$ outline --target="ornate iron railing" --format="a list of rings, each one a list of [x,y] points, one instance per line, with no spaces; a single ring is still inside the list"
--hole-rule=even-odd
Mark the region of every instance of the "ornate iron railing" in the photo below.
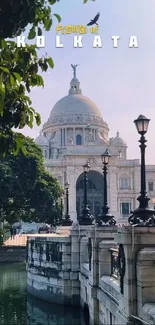
[[[111,255],[111,276],[119,279],[120,275],[119,266],[119,259],[118,255],[119,253],[117,248],[112,248],[110,249]]]

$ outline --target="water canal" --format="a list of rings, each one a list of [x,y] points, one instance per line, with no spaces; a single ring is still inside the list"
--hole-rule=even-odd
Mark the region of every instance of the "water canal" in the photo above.
[[[0,264],[0,325],[64,325],[84,325],[84,323],[81,311],[77,308],[57,306],[40,301],[33,298],[28,295],[26,289],[26,267],[24,263],[22,264]]]

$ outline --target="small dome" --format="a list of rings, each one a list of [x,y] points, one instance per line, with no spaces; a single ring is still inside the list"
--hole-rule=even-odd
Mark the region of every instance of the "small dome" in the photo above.
[[[78,79],[77,78],[73,78],[70,83],[70,86],[69,95],[78,94],[82,94],[82,92],[80,88],[80,83]]]
[[[126,147],[126,144],[124,140],[119,136],[119,132],[117,130],[116,137],[112,139],[111,138],[111,142],[114,146],[121,147]]]
[[[41,146],[48,146],[49,144],[47,140],[42,133],[42,131],[40,131],[40,135],[35,139],[35,143]]]

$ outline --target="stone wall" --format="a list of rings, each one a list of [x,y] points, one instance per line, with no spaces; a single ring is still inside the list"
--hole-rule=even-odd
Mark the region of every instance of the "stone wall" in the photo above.
[[[69,304],[79,305],[79,288],[78,273],[72,270],[71,263],[71,237],[54,236],[56,237],[40,237],[30,237],[28,243],[28,249],[27,272],[28,279],[27,282],[28,292],[37,297],[48,301],[60,304]]]
[[[0,246],[0,263],[13,263],[22,262],[26,261],[26,247],[18,246]]]

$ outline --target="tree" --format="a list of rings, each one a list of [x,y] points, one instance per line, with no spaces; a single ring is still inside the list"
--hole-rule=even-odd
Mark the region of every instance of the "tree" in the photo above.
[[[18,0],[20,1],[12,0],[1,0],[0,7],[0,38],[12,38],[20,34],[24,31],[28,24],[31,24],[33,28],[40,24],[48,31],[51,27],[52,24],[51,9],[50,5],[56,4],[57,0]]]
[[[31,101],[26,93],[31,91],[32,87],[39,86],[43,86],[44,84],[42,76],[38,73],[40,68],[41,71],[46,71],[49,67],[53,68],[54,64],[51,58],[38,58],[35,45],[28,45],[24,48],[17,48],[14,41],[2,41],[0,47],[0,153],[3,154],[3,153],[7,154],[11,152],[17,153],[20,148],[25,149],[22,142],[23,138],[21,134],[13,132],[13,128],[23,129],[27,124],[31,129],[33,126],[34,118],[38,126],[41,123],[40,116],[31,105]]]
[[[61,204],[60,197],[61,197],[59,188],[56,185],[51,177],[51,176],[46,173],[44,173],[41,178],[36,184],[35,189],[35,193],[33,192],[35,195],[31,196],[31,206],[33,206],[35,210],[35,220],[39,220],[41,222],[51,223],[51,215],[52,217],[53,224],[58,224],[61,220]]]
[[[20,219],[24,221],[30,221],[54,223],[59,220],[56,219],[61,216],[60,207],[60,199],[62,192],[62,190],[57,181],[54,177],[46,172],[43,163],[43,158],[42,151],[38,145],[36,145],[32,139],[23,136],[23,142],[25,149],[25,154],[20,149],[17,156],[11,155],[6,158],[1,158],[0,165],[0,212],[1,210],[0,221],[6,219],[9,223],[13,223]]]
[[[59,23],[62,18],[57,14],[52,14],[52,6],[58,0],[2,0],[0,2],[0,153],[4,155],[12,152],[16,155],[20,148],[24,151],[23,138],[21,134],[13,132],[13,128],[19,129],[23,129],[26,125],[32,128],[35,120],[38,126],[41,122],[40,116],[31,105],[31,101],[26,93],[31,91],[32,87],[45,85],[43,79],[39,72],[48,70],[48,68],[53,68],[54,64],[52,58],[49,57],[43,58],[38,57],[37,49],[36,45],[28,45],[24,48],[17,48],[15,41],[4,40],[7,38],[12,38],[22,33],[28,25],[29,29],[29,39],[33,39],[36,35],[36,29],[38,35],[42,35],[42,29],[49,31],[52,26],[52,19],[55,16]],[[84,4],[89,0],[83,0]]]

